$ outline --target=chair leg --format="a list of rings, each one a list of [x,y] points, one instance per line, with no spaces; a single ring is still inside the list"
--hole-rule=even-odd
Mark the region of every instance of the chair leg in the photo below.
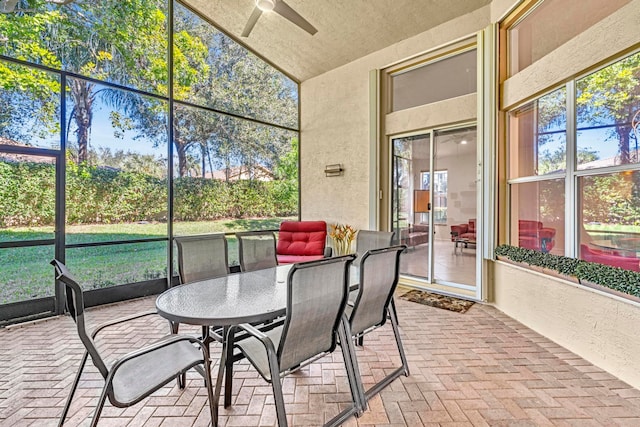
[[[395,309],[395,305],[392,299],[392,304],[390,304],[389,309],[393,331],[398,349],[400,355],[405,376],[409,376],[409,368],[408,364],[401,339],[400,332],[398,327],[397,314]]]
[[[206,385],[209,403],[212,427],[218,427],[218,421],[217,400],[214,405],[214,400],[213,389],[211,381],[211,363],[209,353],[203,344],[202,348],[204,356],[205,383]]]
[[[179,376],[178,376],[177,380],[177,384],[179,388],[180,389],[184,389],[186,384],[186,373]],[[180,324],[176,322],[169,321],[170,330],[171,334],[178,334]]]
[[[107,389],[110,384],[112,379],[112,375],[109,375],[105,381],[105,385],[97,405],[91,422],[90,427],[97,427],[98,421],[106,401],[107,395]]]
[[[82,373],[85,365],[88,358],[88,353],[86,350],[81,360],[81,363],[73,383],[68,397],[64,408],[59,421],[58,427],[62,427],[64,423],[66,417],[70,408],[71,403],[79,382]]]
[[[356,415],[359,416],[367,409],[367,402],[365,396],[364,387],[362,382],[357,360],[355,349],[352,342],[349,338],[351,335],[349,324],[345,314],[345,316],[338,331],[344,360],[351,391],[356,411]]]
[[[281,382],[279,374],[279,368],[275,351],[271,351],[273,348],[267,348],[272,387],[276,406],[276,411],[279,427],[287,427],[288,425],[285,408]]]

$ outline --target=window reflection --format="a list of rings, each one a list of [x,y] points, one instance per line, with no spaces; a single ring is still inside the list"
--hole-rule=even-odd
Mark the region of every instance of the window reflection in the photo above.
[[[578,169],[592,169],[624,164],[639,163],[638,140],[639,131],[633,129],[634,119],[640,113],[640,75],[637,70],[640,69],[640,52],[613,64],[576,82],[577,94],[577,133]]]
[[[509,113],[509,172],[510,178],[514,178],[564,172],[566,167],[566,89],[563,87],[541,98],[514,111]]]
[[[564,254],[564,235],[565,229],[564,220],[565,204],[564,179],[554,179],[510,185],[511,215],[510,244],[516,246],[534,250],[562,255]]]
[[[580,202],[579,222],[580,230],[579,240],[580,248],[580,257],[585,260],[640,271],[638,266],[640,251],[640,224],[638,220],[640,216],[640,171],[629,171],[625,172],[583,177],[579,178]]]

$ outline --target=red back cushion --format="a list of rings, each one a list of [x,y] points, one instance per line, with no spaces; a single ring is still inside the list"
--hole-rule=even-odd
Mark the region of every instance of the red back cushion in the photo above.
[[[475,224],[476,220],[474,219],[469,219],[468,224],[468,232],[473,233],[475,233]]]
[[[325,221],[283,221],[280,226],[277,247],[277,254],[288,255],[323,255],[326,241],[327,227]]]

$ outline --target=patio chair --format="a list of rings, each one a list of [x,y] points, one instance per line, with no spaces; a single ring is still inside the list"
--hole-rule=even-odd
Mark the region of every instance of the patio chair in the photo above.
[[[362,400],[360,396],[351,356],[352,345],[346,334],[346,318],[344,314],[348,293],[348,269],[355,256],[349,255],[333,258],[296,264],[290,270],[287,282],[288,290],[287,315],[283,325],[268,331],[260,331],[248,324],[235,325],[230,328],[224,346],[215,391],[215,401],[218,402],[226,362],[233,354],[233,348],[237,346],[266,381],[272,384],[279,427],[287,426],[287,420],[282,392],[281,378],[294,371],[334,351],[337,343],[337,334],[343,343],[348,342],[351,346],[341,346],[352,395],[353,404],[331,420],[325,425],[338,425],[354,414],[359,415],[362,411]],[[240,341],[236,341],[235,334],[243,330],[251,336]]]
[[[175,236],[174,241],[176,242],[178,253],[178,266],[180,282],[182,284],[224,276],[229,273],[227,249],[227,242],[224,234],[220,233],[212,234],[185,236]]]
[[[217,425],[217,408],[213,404],[213,391],[211,383],[209,354],[203,343],[199,340],[190,336],[172,335],[123,356],[117,360],[109,367],[95,346],[94,339],[103,329],[131,320],[155,314],[155,312],[146,312],[111,321],[98,326],[90,336],[85,328],[83,293],[80,286],[62,262],[54,260],[50,262],[56,268],[56,278],[66,286],[67,308],[76,325],[78,334],[85,348],[81,363],[59,421],[59,426],[63,426],[84,368],[89,356],[105,381],[104,386],[90,425],[96,427],[107,397],[113,406],[123,408],[136,404],[173,380],[179,378],[189,370],[199,365],[204,365],[204,377],[208,395],[212,424]]]
[[[270,231],[257,231],[255,232],[242,232],[236,233],[239,245],[239,250],[240,268],[242,272],[252,271],[257,270],[274,267],[278,266],[276,255],[276,241],[275,234]]]
[[[387,248],[370,250],[363,255],[360,263],[359,284],[356,299],[346,307],[346,312],[349,319],[349,332],[354,339],[359,339],[364,335],[382,326],[390,319],[402,365],[389,374],[367,391],[360,390],[367,401],[401,375],[409,376],[409,369],[400,336],[393,297],[399,278],[399,265],[400,255],[406,248],[405,244]],[[353,364],[357,366],[355,351],[352,355],[354,359]]]
[[[352,264],[354,266],[359,266],[363,254],[370,250],[389,247],[392,245],[393,238],[395,233],[391,232],[367,230],[359,230],[356,237],[356,253],[358,257]]]

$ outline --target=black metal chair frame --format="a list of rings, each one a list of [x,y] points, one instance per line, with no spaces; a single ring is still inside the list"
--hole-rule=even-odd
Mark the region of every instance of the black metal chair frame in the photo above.
[[[85,348],[81,362],[59,421],[58,427],[62,427],[69,410],[83,371],[89,356],[105,381],[104,386],[92,419],[91,426],[96,426],[104,406],[108,397],[112,405],[120,408],[129,407],[138,403],[168,383],[183,376],[188,370],[201,364],[204,365],[204,377],[208,395],[211,417],[213,425],[217,425],[217,408],[213,403],[213,388],[211,382],[211,371],[209,355],[206,346],[199,340],[191,336],[179,335],[171,335],[135,351],[128,353],[116,360],[109,369],[95,346],[94,340],[101,331],[108,327],[132,320],[152,315],[157,315],[155,311],[144,312],[121,318],[101,324],[89,335],[86,330],[84,316],[84,305],[82,289],[63,263],[54,259],[51,263],[56,269],[56,279],[61,281],[66,287],[67,308],[76,325],[78,334]],[[202,358],[191,358],[177,365],[175,369],[140,392],[137,396],[127,400],[119,400],[114,389],[114,379],[119,370],[141,362],[145,356],[173,347],[175,352],[188,349],[185,344],[189,346],[197,345],[202,353]]]
[[[229,329],[222,353],[215,390],[215,402],[219,401],[225,365],[230,358],[234,358],[233,350],[236,343],[236,333],[241,332],[247,333],[257,339],[264,347],[267,355],[269,368],[269,378],[259,371],[265,380],[271,383],[274,395],[278,424],[281,427],[287,426],[286,412],[282,392],[281,378],[305,366],[334,351],[339,338],[341,343],[349,343],[341,347],[353,399],[353,405],[345,409],[328,422],[325,426],[337,426],[342,424],[352,415],[360,416],[364,409],[364,401],[361,395],[357,368],[352,365],[353,361],[358,362],[352,353],[353,349],[348,333],[348,320],[344,312],[348,299],[349,266],[355,257],[353,254],[342,257],[338,257],[296,264],[290,270],[287,282],[288,289],[287,306],[287,313],[291,313],[294,302],[294,285],[293,279],[298,271],[328,264],[341,262],[345,263],[342,291],[341,302],[336,309],[337,316],[335,322],[332,326],[332,341],[330,346],[322,351],[293,366],[286,366],[282,370],[281,363],[288,332],[292,329],[290,316],[285,317],[281,338],[276,344],[268,334],[248,324],[234,325]],[[227,377],[225,387],[230,387],[231,383]],[[248,360],[254,365],[255,363],[248,354]]]
[[[390,319],[396,343],[401,360],[401,366],[390,373],[384,378],[369,389],[365,391],[359,375],[356,375],[361,396],[365,402],[363,408],[369,400],[401,375],[409,376],[409,367],[403,347],[400,334],[393,296],[399,280],[400,255],[406,249],[406,245],[399,245],[386,248],[370,250],[363,254],[360,262],[358,295],[355,300],[347,309],[347,314],[349,318],[348,333],[354,340],[360,341],[363,336],[386,324],[387,319]],[[391,252],[395,252],[394,278],[392,282],[387,284],[388,288],[382,312],[376,314],[377,318],[364,326],[360,325],[359,330],[355,330],[354,325],[360,312],[371,313],[371,308],[361,303],[364,299],[363,295],[369,291],[367,284],[367,266],[374,261],[376,256],[383,255]],[[356,353],[352,352],[353,366],[358,367]]]

